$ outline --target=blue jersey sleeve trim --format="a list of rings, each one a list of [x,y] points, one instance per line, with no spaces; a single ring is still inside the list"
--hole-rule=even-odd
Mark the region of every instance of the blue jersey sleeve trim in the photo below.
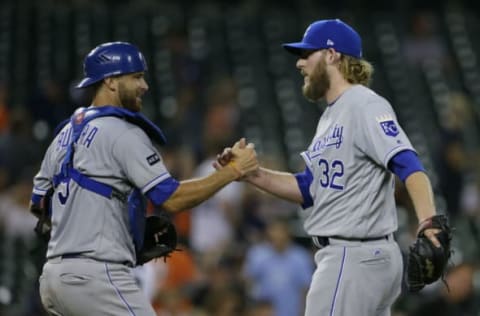
[[[46,194],[48,190],[46,190],[34,187],[32,191],[32,194],[41,195],[39,196],[44,196]]]
[[[303,172],[294,174],[301,192],[303,199],[302,207],[305,209],[312,206],[313,204],[313,199],[310,193],[309,189],[311,184],[313,180],[313,176],[309,168],[307,166]]]
[[[404,150],[394,155],[390,160],[388,164],[388,169],[395,174],[404,182],[409,176],[415,172],[421,171],[424,172],[425,170],[422,164],[417,155],[414,151],[410,150]]]
[[[39,204],[41,200],[43,197],[43,195],[41,195],[33,193],[31,199],[32,203],[35,204]]]
[[[162,182],[166,179],[170,178],[171,177],[169,173],[167,172],[165,172],[155,178],[149,182],[141,189],[142,193],[146,194],[146,192],[147,192],[156,185],[161,182]],[[159,182],[158,183],[154,183],[157,182]]]
[[[159,206],[163,204],[176,190],[180,184],[176,179],[170,177],[160,182],[146,192],[146,196],[152,201],[154,205]]]

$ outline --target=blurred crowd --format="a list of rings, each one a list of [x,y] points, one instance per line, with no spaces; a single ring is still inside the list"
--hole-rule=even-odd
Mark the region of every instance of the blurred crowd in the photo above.
[[[174,219],[179,235],[179,249],[168,260],[150,262],[134,270],[140,285],[160,316],[301,316],[305,296],[314,268],[314,248],[303,230],[298,206],[274,198],[237,181],[226,187],[211,199],[195,208],[175,215]],[[35,218],[28,211],[32,181],[56,125],[71,114],[76,107],[88,104],[88,98],[72,88],[74,81],[64,82],[49,77],[26,94],[22,103],[12,102],[10,82],[0,83],[0,315],[44,316],[38,296],[38,278],[44,260],[46,245],[34,235]],[[480,165],[477,105],[461,84],[452,84],[443,101],[443,106],[437,117],[430,117],[439,130],[430,152],[434,164],[432,168],[438,173],[437,189],[442,202],[441,211],[448,213],[454,230],[452,263],[444,281],[432,284],[416,295],[402,292],[393,312],[394,316],[463,315],[480,315]],[[218,153],[244,135],[244,120],[237,81],[232,74],[213,75],[196,58],[185,34],[174,32],[166,45],[172,57],[170,65],[176,89],[172,100],[159,105],[147,98],[144,111],[149,116],[159,108],[162,116],[153,118],[165,132],[169,140],[168,145],[159,149],[170,172],[178,179],[201,176],[213,171],[212,163]],[[408,67],[420,67],[434,58],[449,82],[456,82],[454,60],[444,39],[436,14],[423,12],[412,16],[400,47]],[[396,237],[405,255],[414,238],[417,223],[409,198],[399,180],[396,194],[398,209],[399,227]],[[260,151],[259,157],[264,165],[286,170],[292,169],[286,158]],[[292,62],[291,71],[296,72]]]

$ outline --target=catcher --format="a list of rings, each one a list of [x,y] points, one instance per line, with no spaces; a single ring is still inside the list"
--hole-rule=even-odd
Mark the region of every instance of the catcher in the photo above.
[[[175,228],[165,216],[145,218],[144,195],[156,206],[171,213],[192,208],[207,199],[227,184],[259,168],[252,143],[246,145],[244,139],[233,146],[235,157],[229,167],[202,178],[183,181],[178,181],[171,176],[153,142],[164,145],[165,139],[160,129],[139,112],[142,106],[142,96],[149,89],[144,77],[147,66],[142,54],[132,43],[114,42],[100,45],[91,51],[84,60],[85,77],[76,87],[92,89],[93,97],[91,107],[78,109],[60,128],[44,157],[39,172],[35,175],[31,211],[39,217],[37,230],[49,239],[45,265],[40,280],[40,294],[43,305],[50,315],[155,315],[154,311],[138,286],[130,268],[160,256],[166,256],[175,248],[176,240]]]

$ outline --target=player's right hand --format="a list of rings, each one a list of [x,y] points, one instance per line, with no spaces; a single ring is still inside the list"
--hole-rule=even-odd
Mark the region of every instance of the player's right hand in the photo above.
[[[229,165],[236,170],[240,178],[250,173],[256,172],[259,168],[257,157],[254,144],[252,143],[247,144],[245,138],[238,140],[232,148],[226,148],[222,154],[218,156],[215,164],[214,162],[214,167],[218,170],[224,167]]]
[[[218,154],[215,161],[212,164],[215,169],[218,170],[222,169],[225,166],[233,159],[234,155],[231,147],[226,147],[221,154]],[[245,148],[246,146],[246,142],[245,138],[242,138],[234,144],[234,147],[237,146],[237,148]]]

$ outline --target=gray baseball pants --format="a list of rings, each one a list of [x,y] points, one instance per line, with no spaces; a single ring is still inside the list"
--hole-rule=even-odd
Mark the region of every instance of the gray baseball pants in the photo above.
[[[43,272],[40,278],[40,294],[43,305],[50,315],[59,316],[111,315],[120,316],[155,316],[156,314],[136,282],[131,268],[123,264],[102,262],[84,258],[55,258],[47,261],[43,268]]]
[[[403,259],[397,243],[390,236],[387,240],[362,242],[358,241],[348,241],[337,239],[330,239],[330,245],[318,250],[315,255],[315,260],[317,267],[314,273],[309,291],[307,295],[305,316],[389,316],[391,307],[401,292],[401,283],[403,271]]]

